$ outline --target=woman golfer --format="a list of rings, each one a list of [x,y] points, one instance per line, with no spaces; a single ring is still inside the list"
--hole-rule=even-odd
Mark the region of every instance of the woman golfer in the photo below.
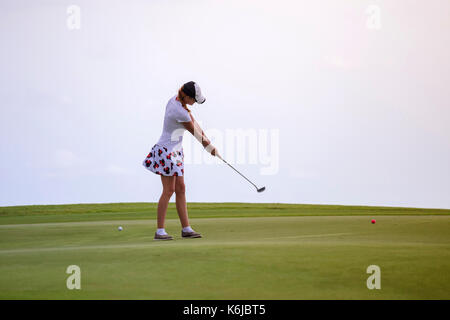
[[[185,193],[184,172],[184,156],[182,144],[184,131],[188,131],[195,136],[200,143],[215,157],[218,153],[193,117],[187,105],[192,105],[196,102],[200,104],[204,103],[206,99],[202,94],[200,88],[197,83],[191,81],[186,83],[178,90],[178,94],[172,97],[168,102],[166,107],[162,134],[158,142],[154,145],[142,164],[147,169],[156,174],[160,175],[163,189],[162,194],[159,200],[157,212],[157,230],[153,240],[171,240],[174,238],[167,234],[164,228],[165,218],[169,201],[175,191],[176,197],[176,207],[182,227],[181,234],[183,238],[201,238],[201,235],[193,230],[190,226],[188,216]]]

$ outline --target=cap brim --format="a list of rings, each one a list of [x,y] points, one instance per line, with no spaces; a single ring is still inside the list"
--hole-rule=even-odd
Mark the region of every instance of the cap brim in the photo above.
[[[203,104],[206,100],[206,98],[202,96],[198,99],[196,99],[196,102],[200,104]]]

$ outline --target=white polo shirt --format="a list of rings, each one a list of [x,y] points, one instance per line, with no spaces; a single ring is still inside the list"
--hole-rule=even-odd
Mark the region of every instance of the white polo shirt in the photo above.
[[[182,149],[182,142],[184,133],[186,130],[182,122],[190,122],[191,118],[188,111],[184,109],[181,103],[176,100],[177,94],[168,101],[166,106],[164,119],[163,130],[159,140],[156,144],[166,147],[170,153],[173,150],[178,150]]]

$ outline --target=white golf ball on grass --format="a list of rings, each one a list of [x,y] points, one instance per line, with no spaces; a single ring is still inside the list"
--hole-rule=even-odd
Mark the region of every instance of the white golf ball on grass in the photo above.
[[[122,226],[119,226],[118,229],[118,231],[122,231],[123,230]]]

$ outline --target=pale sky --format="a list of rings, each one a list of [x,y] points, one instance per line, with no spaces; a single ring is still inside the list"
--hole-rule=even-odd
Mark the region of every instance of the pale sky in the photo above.
[[[258,202],[369,205],[450,208],[450,34],[450,1],[377,0],[265,1],[236,0],[232,1],[85,1],[1,0],[0,5],[0,206],[42,204],[126,202],[157,202],[161,191],[160,178],[145,169],[141,163],[161,134],[165,105],[183,83],[193,80],[199,84],[207,100],[204,104],[192,106],[192,112],[224,158],[260,187],[266,186],[265,193],[256,193],[255,188],[230,168],[211,156],[186,132],[184,136],[185,154],[193,160],[185,163],[187,202]],[[236,147],[225,137],[244,133],[252,137],[254,142]],[[80,8],[79,15],[69,7]]]

